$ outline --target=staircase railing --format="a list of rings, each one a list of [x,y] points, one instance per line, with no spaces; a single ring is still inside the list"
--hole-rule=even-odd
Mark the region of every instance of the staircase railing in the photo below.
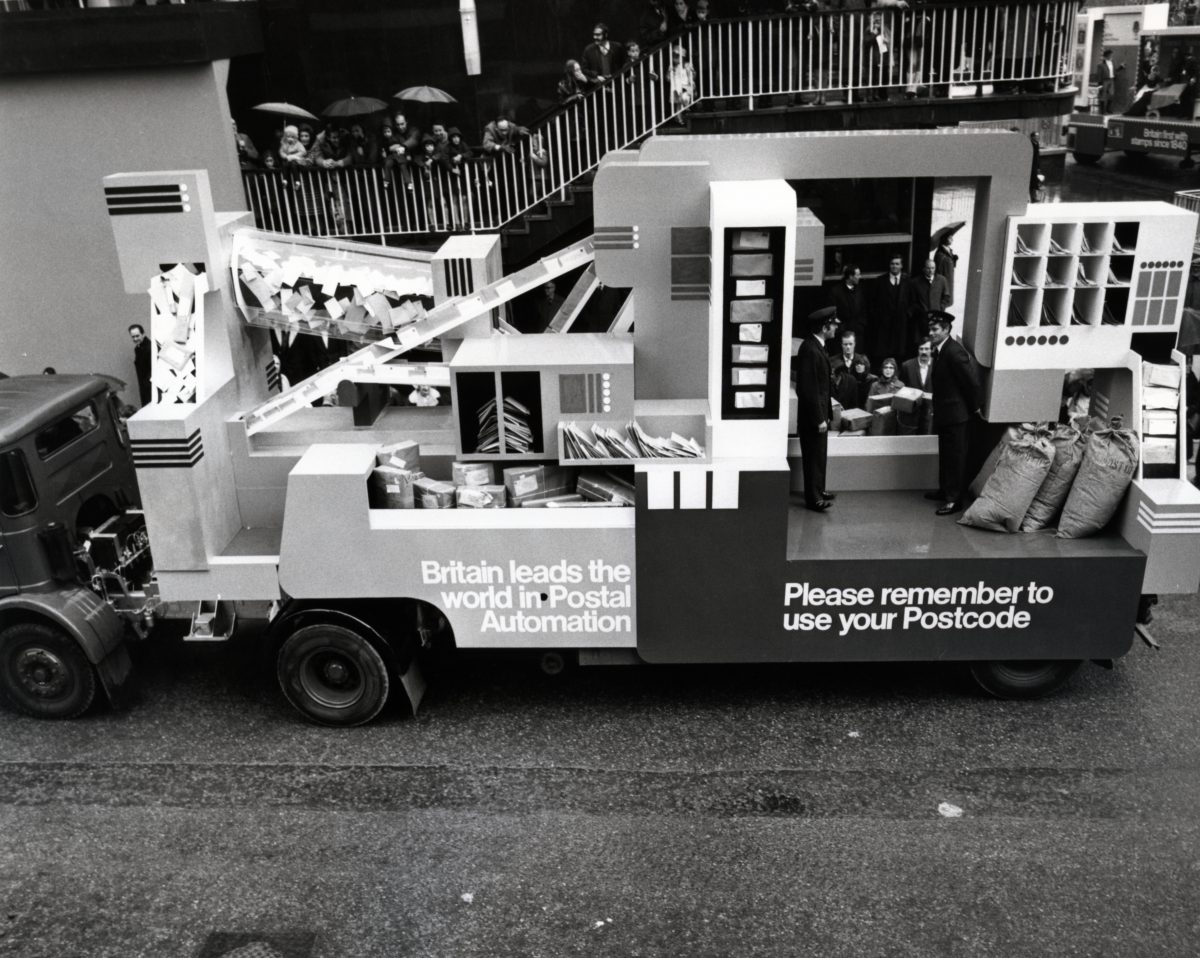
[[[322,236],[373,236],[497,230],[549,199],[565,198],[568,186],[593,171],[606,152],[629,147],[679,117],[696,102],[734,100],[752,110],[762,97],[788,97],[798,104],[839,101],[851,105],[878,99],[983,96],[1007,92],[1039,93],[1068,89],[1072,83],[1072,37],[1078,0],[1007,2],[793,14],[705,22],[651,51],[601,87],[552,113],[519,138],[513,152],[474,158],[454,173],[441,167],[400,177],[372,167],[325,170],[247,171],[243,176],[247,200],[260,228]]]

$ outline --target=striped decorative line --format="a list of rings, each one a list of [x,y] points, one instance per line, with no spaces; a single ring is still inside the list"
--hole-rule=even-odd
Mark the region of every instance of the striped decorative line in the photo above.
[[[693,509],[701,510],[738,508],[739,488],[739,473],[735,470],[718,470],[695,466],[689,466],[681,469],[657,469],[646,472],[647,508],[651,510]]]
[[[280,387],[281,383],[281,376],[279,368],[276,363],[272,361],[266,365],[266,381],[269,392],[277,391]]]
[[[452,298],[467,295],[473,291],[474,285],[470,260],[462,258],[444,260],[444,272],[447,290]]]
[[[1149,528],[1200,527],[1200,511],[1180,512],[1176,511],[1155,513],[1144,499],[1138,506],[1138,517]]]
[[[638,242],[639,232],[637,226],[617,226],[615,227],[599,227],[594,230],[593,249],[630,249]]]
[[[119,187],[105,187],[106,204],[110,216],[140,214],[179,213],[186,212],[185,205],[188,201],[186,193],[179,184],[167,184]]]
[[[204,456],[200,431],[198,428],[185,439],[149,439],[131,440],[131,451],[135,466],[139,468],[191,468]]]
[[[1109,397],[1105,394],[1100,392],[1095,392],[1092,396],[1090,406],[1090,410],[1093,415],[1103,418],[1108,418]]]

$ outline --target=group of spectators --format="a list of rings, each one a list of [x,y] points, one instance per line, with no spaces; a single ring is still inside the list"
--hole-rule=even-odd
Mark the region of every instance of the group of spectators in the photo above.
[[[381,189],[393,192],[397,200],[389,205],[402,214],[407,210],[425,210],[427,226],[435,231],[468,227],[465,195],[474,170],[473,159],[491,160],[516,153],[518,142],[530,132],[503,114],[485,125],[480,147],[470,147],[459,128],[434,119],[426,133],[410,123],[404,111],[397,111],[375,129],[369,122],[356,120],[347,126],[333,121],[318,129],[304,122],[289,122],[276,131],[273,146],[261,152],[234,121],[234,138],[242,170],[278,170],[288,175],[308,170],[366,168],[378,171]],[[314,201],[328,201],[332,217],[344,226],[353,212],[345,207],[354,200],[331,193],[328,197],[313,196]],[[536,134],[532,139],[531,155],[535,163],[545,166],[546,154]],[[306,187],[303,177],[286,175],[283,182],[299,190]],[[301,219],[314,213],[313,208],[293,211]],[[488,183],[489,174],[485,166],[482,179]]]
[[[954,272],[957,259],[950,234],[943,237],[934,255],[927,259],[917,275],[906,275],[902,254],[892,253],[885,273],[864,282],[858,265],[846,264],[840,281],[827,293],[827,308],[832,308],[839,320],[838,332],[827,344],[830,362],[831,398],[846,409],[865,408],[871,396],[909,386],[930,392],[929,374],[932,352],[927,332],[929,314],[945,313],[954,301]],[[928,433],[932,430],[931,408],[927,403],[916,411],[898,416],[898,430],[903,434]]]

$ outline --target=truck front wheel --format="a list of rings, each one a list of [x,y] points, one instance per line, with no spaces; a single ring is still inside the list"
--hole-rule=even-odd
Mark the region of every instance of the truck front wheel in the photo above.
[[[277,676],[283,692],[290,703],[310,720],[322,725],[347,727],[363,724],[371,720],[384,708],[389,694],[388,670],[381,655],[367,639],[349,628],[330,624],[314,624],[298,629],[284,643],[277,658]]]
[[[1031,661],[992,661],[971,663],[970,670],[973,678],[986,691],[996,697],[1006,699],[1033,699],[1047,695],[1066,683],[1082,664],[1081,660],[1035,660]]]
[[[69,719],[77,717],[88,709],[95,695],[96,678],[91,666],[76,642],[62,630],[42,622],[20,622],[12,625],[0,632],[0,696],[12,709],[34,717],[50,719]]]

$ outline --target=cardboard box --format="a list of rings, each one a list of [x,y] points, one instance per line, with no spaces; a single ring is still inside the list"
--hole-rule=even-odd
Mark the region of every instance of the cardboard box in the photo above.
[[[1165,387],[1176,390],[1180,388],[1182,380],[1182,367],[1175,365],[1161,365],[1143,362],[1142,367],[1142,387]]]
[[[1174,464],[1176,460],[1176,439],[1172,437],[1144,437],[1141,443],[1141,454],[1143,462],[1149,464]]]
[[[918,403],[922,400],[924,394],[921,390],[913,387],[903,387],[894,394],[892,405],[894,409],[900,412],[915,412]]]
[[[504,485],[499,484],[489,484],[485,485],[457,485],[455,491],[457,508],[494,509],[506,508],[506,497]]]
[[[420,448],[417,442],[409,440],[403,441],[380,447],[376,455],[376,461],[378,465],[391,465],[405,469],[420,470]]]
[[[635,505],[635,491],[633,485],[610,474],[584,473],[578,477],[577,492],[589,501],[618,503],[630,506]]]
[[[525,501],[520,505],[524,508],[546,508],[564,506],[577,506],[586,502],[583,496],[576,493],[570,493],[542,499]]]
[[[873,413],[859,408],[843,409],[840,425],[841,431],[850,431],[867,430],[873,418]]]
[[[872,420],[866,433],[873,436],[895,435],[897,431],[895,408],[889,406],[884,406],[874,411]]]
[[[880,393],[873,396],[869,396],[867,400],[867,411],[874,412],[879,409],[885,407],[892,407],[895,393]]]
[[[454,508],[456,503],[455,488],[451,482],[423,477],[414,481],[414,494],[417,508],[442,509]]]
[[[519,506],[526,502],[574,492],[575,479],[576,475],[575,471],[554,465],[534,465],[508,468],[503,470],[503,478],[510,506]]]
[[[456,486],[489,486],[495,484],[493,463],[483,462],[453,462],[452,467],[452,483]]]
[[[370,508],[405,508],[410,509],[415,507],[414,483],[423,477],[422,473],[385,464],[377,466],[373,469],[368,481],[369,502]]]

